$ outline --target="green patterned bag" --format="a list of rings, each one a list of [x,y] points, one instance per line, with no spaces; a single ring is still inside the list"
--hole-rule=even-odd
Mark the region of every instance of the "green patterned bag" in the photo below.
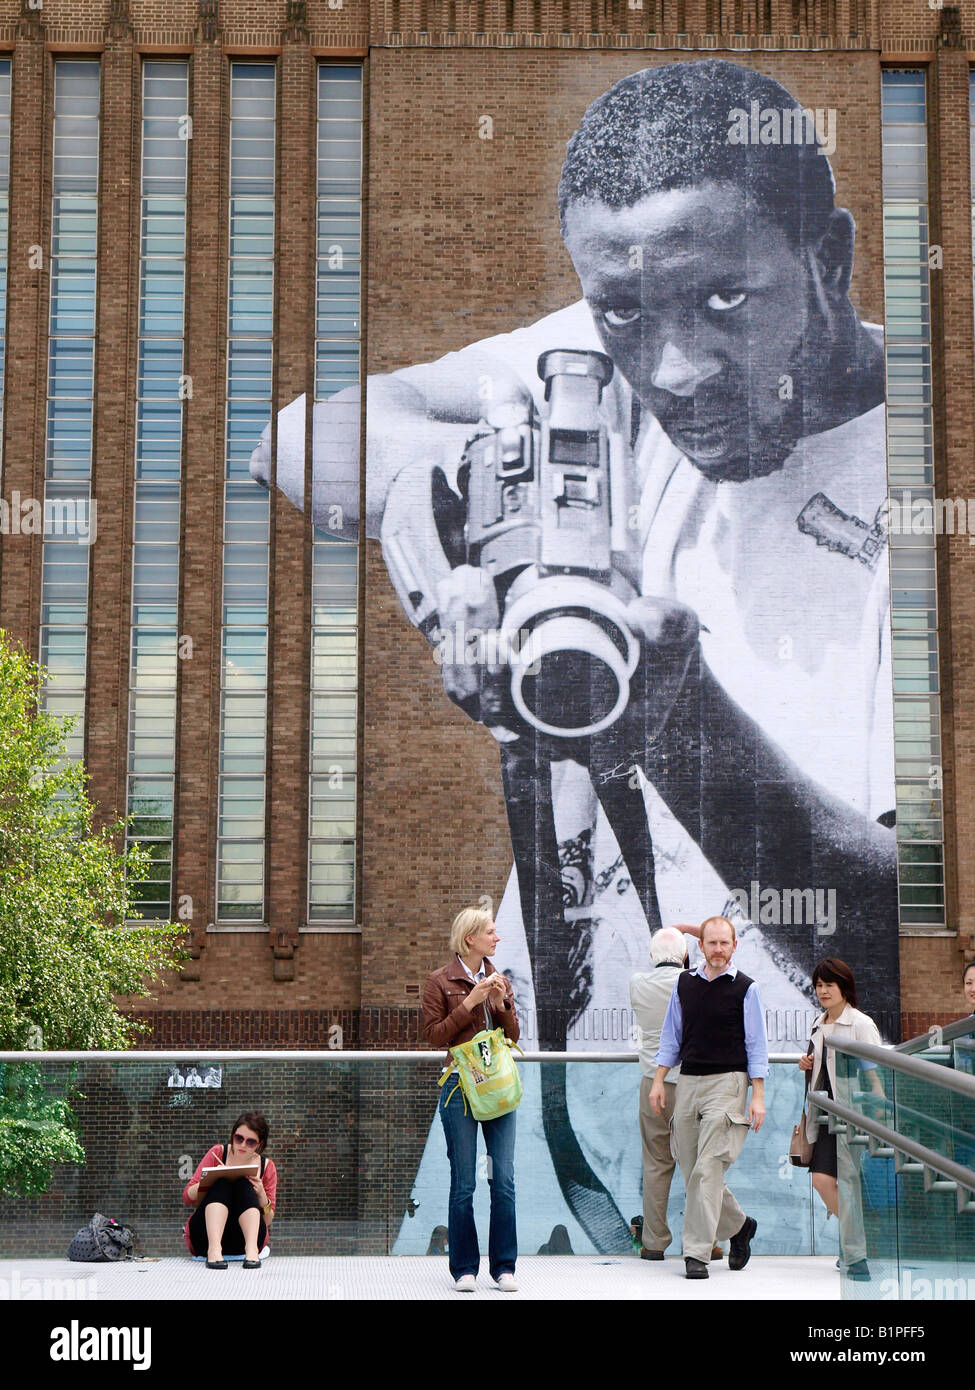
[[[459,1086],[465,1103],[465,1114],[468,1102],[474,1119],[480,1121],[491,1120],[516,1109],[522,1097],[522,1083],[511,1053],[512,1045],[500,1027],[490,1031],[484,1029],[469,1041],[449,1048],[453,1061],[440,1079],[439,1086],[443,1085],[456,1068],[458,1076],[457,1084],[447,1097],[446,1106]]]

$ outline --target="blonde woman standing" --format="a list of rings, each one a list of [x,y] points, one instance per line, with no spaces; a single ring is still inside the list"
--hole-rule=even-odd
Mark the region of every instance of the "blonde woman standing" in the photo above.
[[[490,1194],[489,1269],[497,1289],[514,1292],[517,1245],[513,1162],[516,1112],[512,1111],[483,1123],[472,1118],[457,1095],[447,1107],[448,1085],[441,1088],[439,1111],[445,1134],[451,1175],[448,1210],[448,1264],[457,1292],[474,1292],[480,1257],[473,1207],[476,1172],[477,1126],[482,1123],[487,1150]],[[500,940],[490,911],[467,907],[454,918],[449,937],[450,960],[428,977],[423,998],[424,1034],[433,1047],[449,1047],[471,1040],[479,1031],[501,1027],[509,1040],[516,1042],[520,1032],[511,986],[507,978],[495,970],[491,959]]]

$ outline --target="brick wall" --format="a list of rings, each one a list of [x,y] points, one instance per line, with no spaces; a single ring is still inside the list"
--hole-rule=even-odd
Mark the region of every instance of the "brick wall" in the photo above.
[[[375,543],[364,546],[362,938],[297,934],[303,913],[308,577],[308,529],[288,507],[275,506],[269,899],[273,937],[205,933],[213,918],[219,677],[220,496],[225,402],[227,51],[282,51],[281,288],[277,400],[284,404],[310,377],[310,275],[314,54],[364,48],[369,39],[368,370],[386,371],[532,320],[576,298],[577,284],[558,235],[553,196],[564,144],[589,100],[626,72],[693,52],[722,51],[771,73],[810,105],[833,105],[841,112],[835,166],[839,196],[859,225],[854,300],[864,318],[883,316],[878,75],[882,55],[932,60],[932,174],[940,192],[932,212],[947,257],[933,312],[945,351],[937,358],[939,482],[948,495],[973,496],[971,427],[973,380],[967,117],[968,49],[945,39],[954,18],[913,0],[747,0],[646,0],[642,8],[597,0],[346,0],[341,8],[310,0],[286,32],[287,0],[219,0],[214,42],[198,0],[45,0],[43,10],[22,14],[19,0],[0,0],[0,42],[14,50],[14,123],[3,491],[39,496],[43,478],[47,271],[28,268],[28,247],[50,242],[51,43],[104,51],[104,165],[95,472],[100,534],[92,559],[89,738],[93,793],[107,819],[123,807],[125,765],[129,556],[131,529],[138,198],[138,48],[156,46],[193,57],[193,116],[187,363],[196,387],[187,408],[181,630],[194,637],[195,660],[181,663],[175,893],[192,897],[194,959],[152,1007],[166,1036],[192,1037],[212,1009],[214,1034],[231,1041],[236,1028],[316,1036],[335,1011],[358,1011],[361,1040],[387,1025],[404,1043],[413,1037],[422,978],[443,959],[447,926],[455,908],[485,892],[498,901],[509,875],[510,853],[495,743],[446,701],[424,640],[406,626]],[[975,808],[971,758],[974,588],[971,548],[961,539],[940,555],[950,916],[962,941],[903,940],[904,1018],[927,1018],[955,997],[960,948],[975,950],[975,887],[965,852]],[[0,554],[0,622],[37,652],[40,544],[8,536]],[[975,45],[975,0],[964,0],[956,13],[964,41]],[[493,141],[477,140],[477,119],[487,112],[495,121]],[[276,972],[274,948],[291,958]]]
[[[86,1159],[84,1166],[58,1165],[49,1191],[37,1199],[0,1198],[0,1258],[63,1256],[73,1235],[97,1210],[129,1223],[139,1233],[139,1249],[154,1257],[184,1255],[181,1229],[190,1211],[182,1203],[182,1188],[211,1144],[227,1142],[236,1116],[248,1109],[264,1111],[271,1127],[267,1151],[279,1170],[276,1222],[270,1240],[276,1254],[385,1254],[390,1250],[407,1208],[418,1162],[437,1100],[435,1065],[279,1062],[225,1064],[220,1088],[169,1089],[167,1063],[85,1064],[76,1070],[74,1084],[81,1097],[73,1102]],[[446,1221],[446,1192],[441,1214],[424,1214],[429,1226]],[[62,1065],[55,1074],[62,1086],[68,1073]]]

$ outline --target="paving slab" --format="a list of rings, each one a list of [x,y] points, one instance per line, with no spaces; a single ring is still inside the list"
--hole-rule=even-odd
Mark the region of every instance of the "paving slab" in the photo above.
[[[500,1305],[524,1301],[765,1300],[821,1302],[841,1300],[841,1281],[832,1256],[797,1257],[753,1256],[745,1270],[730,1271],[726,1260],[711,1263],[708,1281],[687,1281],[680,1257],[651,1262],[628,1256],[524,1256],[517,1263],[518,1292],[504,1295],[493,1286],[484,1261],[475,1295],[454,1293],[445,1257],[382,1256],[270,1256],[256,1272],[231,1263],[227,1271],[212,1271],[193,1260],[176,1258],[84,1266],[57,1259],[0,1261],[0,1300],[233,1300],[370,1300],[412,1301],[447,1300],[470,1302],[483,1298]]]

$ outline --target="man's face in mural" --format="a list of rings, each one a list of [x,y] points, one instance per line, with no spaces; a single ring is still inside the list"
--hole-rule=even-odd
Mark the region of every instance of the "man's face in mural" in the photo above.
[[[628,208],[613,208],[598,200],[570,203],[565,216],[565,240],[604,346],[645,407],[655,415],[672,441],[709,477],[741,479],[774,470],[791,451],[803,431],[803,389],[819,385],[802,378],[829,359],[832,293],[815,257],[792,245],[781,225],[749,205],[740,188],[726,181],[654,193]]]

